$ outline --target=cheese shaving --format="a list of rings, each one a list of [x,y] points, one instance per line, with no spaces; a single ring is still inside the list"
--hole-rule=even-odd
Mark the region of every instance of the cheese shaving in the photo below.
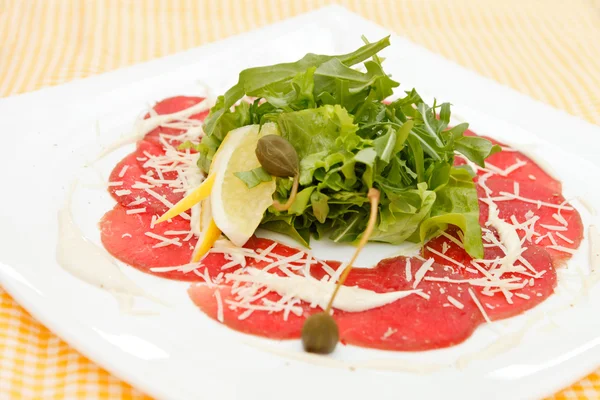
[[[448,294],[447,298],[450,304],[454,305],[457,308],[462,310],[463,308],[464,310],[464,304],[459,301],[453,297],[449,295]]]
[[[432,265],[434,263],[434,259],[430,258],[422,264],[420,268],[416,271],[415,276],[415,280],[413,284],[413,288],[414,290],[423,279],[425,277],[426,273],[433,270]]]
[[[490,323],[492,322],[489,317],[485,310],[482,306],[479,300],[473,291],[472,288],[468,288],[468,291],[472,299],[478,308],[484,318],[486,322]]]
[[[126,210],[126,214],[129,215],[141,213],[145,213],[146,212],[146,208],[144,207],[142,208],[132,209],[128,209]]]
[[[221,295],[219,289],[214,290],[214,296],[216,300],[217,306],[217,320],[222,323],[224,322],[224,318],[223,303]]]
[[[405,261],[405,273],[406,281],[409,282],[412,280],[412,274],[411,263],[410,258],[406,258]]]
[[[119,173],[118,176],[120,178],[124,177],[125,174],[129,167],[129,165],[126,164],[126,166],[125,164]]]

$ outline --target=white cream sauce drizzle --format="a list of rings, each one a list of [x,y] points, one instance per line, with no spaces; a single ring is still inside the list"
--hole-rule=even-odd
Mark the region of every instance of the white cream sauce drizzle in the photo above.
[[[261,284],[283,296],[292,296],[325,309],[334,290],[335,282],[323,282],[310,277],[296,276],[284,277],[264,272],[255,268],[247,268],[247,275],[227,274],[225,279],[243,282],[248,282]],[[349,312],[358,312],[380,307],[413,294],[421,293],[421,290],[414,290],[379,293],[357,287],[342,286],[339,291],[333,303],[333,308]]]
[[[589,237],[589,259],[590,271],[587,280],[584,281],[586,293],[590,287],[597,283],[600,279],[600,233],[595,225],[590,225],[588,229]]]
[[[533,149],[535,145],[519,145],[508,142],[504,142],[509,146],[514,149],[520,152],[529,158],[547,174],[552,178],[556,180],[561,181],[561,179],[557,175],[555,169],[543,158],[535,153]]]
[[[493,358],[510,350],[518,346],[528,331],[538,322],[544,318],[544,314],[540,313],[531,317],[530,317],[522,328],[515,332],[502,334],[502,336],[485,347],[475,352],[463,355],[456,360],[456,367],[459,369],[463,369],[468,366],[471,362],[478,360],[484,360]]]
[[[58,216],[59,220],[59,233],[57,251],[57,261],[67,271],[73,275],[95,286],[114,292],[135,295],[144,295],[143,291],[127,278],[118,267],[113,259],[104,251],[84,237],[72,219],[69,209],[61,209]]]
[[[71,212],[71,198],[77,184],[73,184],[67,195],[67,199],[64,206],[58,211],[58,225],[59,229],[56,255],[58,264],[70,274],[92,285],[106,290],[117,297],[120,307],[124,310],[130,309],[130,297],[135,296],[145,297],[159,303],[164,304],[161,300],[149,295],[142,289],[125,276],[111,256],[104,250],[86,238],[73,220]]]
[[[523,251],[519,237],[517,232],[513,225],[510,224],[499,218],[499,212],[497,206],[492,201],[488,202],[489,207],[488,224],[494,227],[498,231],[501,241],[506,248],[506,255],[502,261],[502,265],[508,268],[512,267],[521,255]]]
[[[193,106],[175,113],[169,114],[156,115],[146,119],[140,119],[134,126],[132,133],[113,142],[106,147],[95,160],[95,161],[99,160],[119,148],[126,145],[134,143],[144,138],[145,135],[165,123],[170,121],[188,118],[193,115],[208,110],[212,103],[208,98]],[[199,135],[202,131],[202,127],[188,129],[188,136],[194,134]]]
[[[588,200],[581,196],[577,196],[576,198],[585,208],[592,216],[596,216],[597,214],[596,210],[593,206]]]

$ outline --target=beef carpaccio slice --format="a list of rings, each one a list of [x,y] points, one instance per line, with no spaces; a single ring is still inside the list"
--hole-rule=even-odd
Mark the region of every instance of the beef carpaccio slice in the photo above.
[[[557,278],[550,255],[541,247],[526,242],[523,246],[524,250],[522,257],[523,261],[519,260],[515,264],[520,271],[502,273],[498,278],[522,288],[501,291],[497,286],[486,289],[486,286],[471,285],[491,321],[511,317],[519,314],[538,305],[553,293],[556,286]],[[452,229],[444,235],[439,236],[426,244],[424,251],[424,257],[433,258],[440,264],[449,266],[462,275],[464,279],[474,279],[485,280],[486,276],[483,271],[489,275],[492,268],[501,269],[500,263],[493,264],[491,260],[502,259],[506,254],[498,247],[490,247],[490,242],[484,241],[485,249],[483,260],[473,260],[462,247],[458,245],[456,231]],[[447,236],[452,236],[456,240],[451,240]]]
[[[508,146],[489,137],[481,136],[489,140],[493,143],[502,146],[503,150],[500,152],[492,155],[486,159],[486,169],[477,168],[477,173],[478,177],[488,174],[495,176],[507,178],[514,181],[521,182],[533,182],[549,189],[560,193],[562,189],[561,182],[550,175],[541,168],[536,162],[526,155],[516,150],[512,149]],[[464,156],[457,156],[455,159],[455,165],[462,165],[466,164]],[[478,136],[471,131],[466,131],[464,135],[471,136]]]
[[[159,115],[172,114],[192,107],[206,99],[201,97],[177,96],[162,100],[154,105],[153,110]],[[159,135],[166,135],[164,138],[169,144],[175,147],[179,145],[181,141],[174,139],[168,136],[176,136],[186,131],[183,129],[171,127],[159,126],[147,134],[145,139],[158,145],[163,147],[163,142],[160,140]],[[203,121],[209,113],[209,109],[187,117],[188,120],[192,120]],[[151,114],[147,114],[144,118],[149,118]]]
[[[189,124],[198,120],[197,127],[209,112],[204,111],[187,116],[183,120],[165,121],[172,126],[160,126],[147,133],[144,138],[137,143],[135,151],[128,155],[115,166],[109,177],[109,193],[119,203],[100,220],[102,242],[109,252],[118,259],[143,271],[172,279],[194,281],[203,280],[191,270],[186,272],[178,271],[155,272],[150,268],[180,266],[190,262],[196,240],[190,233],[189,212],[186,219],[179,217],[152,227],[152,220],[159,216],[184,197],[183,179],[187,179],[186,169],[195,171],[197,167],[191,150],[176,151],[180,141],[171,139],[173,135],[178,135],[186,131],[176,124]],[[153,106],[154,113],[160,115],[171,114],[188,109],[202,102],[205,98],[179,96],[166,99]],[[205,260],[212,265],[227,263],[222,254],[212,254]],[[176,243],[169,244],[160,238],[177,239]],[[186,163],[178,161],[187,156]]]
[[[450,346],[464,341],[483,320],[481,313],[471,298],[466,284],[422,280],[418,286],[429,298],[412,295],[384,306],[361,312],[347,312],[335,310],[334,316],[340,329],[340,339],[343,343],[375,348],[409,351],[424,350]],[[297,304],[302,310],[299,316],[291,312],[284,319],[284,311],[270,313],[258,310],[245,317],[248,309],[233,306],[241,300],[232,293],[230,283],[214,287],[201,284],[190,287],[189,295],[197,306],[213,319],[218,319],[220,306],[222,311],[223,323],[236,330],[247,333],[277,339],[299,338],[305,317],[322,309],[310,307],[305,301]],[[380,293],[412,289],[415,277],[423,262],[417,259],[410,259],[411,282],[407,280],[406,257],[382,260],[374,269],[353,269],[346,282],[345,286],[357,286]],[[434,263],[426,277],[456,280],[463,279],[459,273]],[[311,266],[311,275],[317,279],[322,279],[326,273],[321,264]],[[279,294],[272,292],[252,304],[263,305],[262,300],[276,302],[282,298]],[[273,252],[287,256],[298,251],[279,244]],[[265,268],[266,262],[250,264],[257,268]],[[339,268],[339,263],[330,263],[330,268]],[[450,303],[449,296],[457,303],[459,307]],[[283,271],[269,270],[273,272],[283,276]],[[264,243],[261,248],[268,247]]]
[[[127,208],[117,205],[112,210],[106,213],[100,221],[101,239],[104,246],[110,254],[121,261],[147,273],[153,274],[163,278],[187,281],[205,281],[207,277],[216,277],[221,271],[221,267],[229,262],[222,253],[211,253],[206,256],[198,268],[186,268],[182,271],[152,271],[152,268],[185,266],[189,264],[197,241],[196,237],[189,234],[190,222],[179,217],[151,227],[152,221],[152,215],[148,213],[127,214]],[[147,233],[155,234],[167,239],[177,239],[178,244],[172,244],[161,247],[156,247],[161,243],[160,239],[148,235]],[[206,271],[206,276],[199,276],[195,273],[199,270]]]
[[[152,213],[127,214],[127,208],[117,204],[114,209],[106,213],[100,222],[101,236],[102,243],[109,253],[121,261],[137,268],[144,272],[153,273],[149,268],[184,265],[189,264],[197,238],[193,237],[185,241],[187,234],[175,235],[166,235],[167,231],[189,231],[190,223],[179,217],[173,219],[171,223],[165,222],[151,227]],[[174,271],[156,274],[162,277],[176,279],[197,281],[202,279],[192,273],[184,273]],[[161,247],[156,247],[161,241],[147,235],[147,232],[171,239],[177,239],[177,245],[173,244]]]
[[[121,206],[135,208],[146,208],[147,212],[161,215],[169,209],[165,202],[158,199],[156,195],[160,196],[173,205],[183,198],[183,192],[176,192],[167,184],[149,184],[147,177],[161,179],[154,169],[148,166],[149,156],[161,156],[165,154],[165,150],[160,146],[148,140],[142,140],[137,143],[136,150],[118,163],[110,174],[109,182],[122,182],[122,184],[108,187],[110,194]],[[171,181],[177,178],[177,172],[172,171],[163,173],[163,181]],[[140,204],[140,199],[147,199]]]
[[[489,211],[488,203],[484,199],[489,196],[498,209],[500,218],[513,225],[526,224],[521,228],[516,230],[521,238],[526,237],[529,232],[527,239],[536,245],[544,247],[550,255],[556,267],[564,264],[571,256],[573,251],[578,248],[583,238],[583,224],[579,213],[567,202],[561,193],[543,186],[538,183],[526,182],[519,183],[506,178],[496,177],[491,177],[478,182],[478,189],[480,212],[480,222],[483,226],[487,222]],[[526,223],[535,219],[535,223]],[[485,188],[489,190],[487,194]]]
[[[433,281],[426,280],[432,278],[459,280],[463,277],[460,274],[435,262],[417,287],[430,297],[427,299],[413,295],[381,307],[357,313],[338,312],[334,314],[340,330],[340,341],[364,347],[404,351],[419,351],[453,346],[466,340],[478,325],[485,320],[468,292],[468,284]],[[382,292],[412,289],[415,277],[423,262],[414,258],[410,261],[412,280],[406,281],[406,257],[399,257],[381,261],[374,269],[356,269],[350,274],[345,285],[350,286],[358,285],[362,288]],[[450,299],[457,303],[453,304]]]

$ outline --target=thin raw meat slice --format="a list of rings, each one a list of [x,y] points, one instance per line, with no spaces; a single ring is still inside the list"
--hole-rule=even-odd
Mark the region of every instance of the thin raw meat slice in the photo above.
[[[190,228],[189,222],[177,217],[170,222],[164,222],[151,229],[152,213],[127,214],[127,208],[117,205],[112,210],[106,213],[100,221],[101,237],[102,242],[107,251],[117,259],[142,271],[160,276],[165,278],[190,281],[199,281],[204,280],[191,271],[187,273],[177,271],[165,272],[154,272],[150,269],[156,267],[178,266],[190,263],[194,247],[197,239],[192,235],[186,242]],[[161,243],[160,239],[148,236],[146,232],[170,239],[177,239],[177,243],[162,247],[155,247]],[[227,262],[221,254],[210,254],[211,260],[206,260],[206,264],[222,265]],[[182,234],[173,235],[167,234],[168,231],[178,231]]]
[[[499,217],[508,223],[517,224],[522,224],[537,217],[537,221],[532,225],[532,229],[518,229],[519,236],[545,248],[552,258],[555,267],[562,265],[571,257],[573,252],[578,248],[583,238],[583,225],[579,213],[567,202],[561,193],[536,183],[530,182],[517,183],[507,178],[493,177],[479,182],[478,193],[480,199],[480,222],[483,226],[487,222],[489,208],[485,201],[481,200],[487,196],[485,187],[490,191],[489,195],[499,210]],[[527,230],[531,232],[527,238]]]
[[[197,97],[177,96],[162,100],[155,105],[152,109],[159,115],[171,114],[190,108],[206,99],[202,97]],[[184,132],[184,129],[160,126],[153,130],[146,135],[145,139],[156,144],[164,147],[164,143],[160,139],[160,135],[176,136]],[[192,115],[187,119],[202,121],[205,119],[209,112],[208,110]],[[174,147],[176,147],[182,142],[168,137],[164,139]],[[149,118],[151,114],[147,114],[144,118]]]
[[[254,311],[251,315],[244,317],[248,311],[244,308],[232,308],[231,303],[236,303],[236,295],[231,292],[232,288],[230,285],[222,285],[215,287],[210,287],[204,284],[199,284],[190,286],[188,293],[193,302],[209,317],[222,323],[232,329],[245,333],[272,339],[299,339],[304,320],[311,314],[317,311],[304,304],[300,305],[302,312],[302,316],[290,313],[286,321],[283,317],[281,312],[275,313],[269,313],[265,311]],[[276,302],[282,298],[275,293],[270,293],[263,298]]]
[[[461,280],[463,276],[435,262],[417,287],[431,297],[427,299],[413,295],[384,306],[359,313],[337,312],[334,315],[340,329],[340,341],[364,347],[403,351],[420,351],[448,347],[461,343],[469,337],[478,325],[483,322],[483,316],[468,292],[468,284],[430,281],[429,278]],[[412,289],[415,277],[423,262],[414,258],[410,259],[413,279],[409,282],[406,278],[406,257],[382,260],[375,269],[356,269],[350,274],[345,284],[350,287],[355,285],[381,293],[385,292]]]
[[[489,175],[507,178],[519,182],[534,182],[556,192],[561,192],[562,188],[561,182],[551,176],[546,172],[531,158],[507,145],[486,136],[480,136],[491,141],[493,143],[502,146],[503,150],[500,152],[492,155],[486,159],[486,169],[477,168],[477,176],[480,177],[487,174]],[[465,156],[459,155],[455,159],[455,166],[467,164]],[[467,130],[465,136],[478,136],[474,132]]]
[[[294,339],[299,337],[303,323],[307,316],[318,311],[311,308],[306,303],[296,304],[301,310],[300,316],[290,312],[285,320],[282,313],[269,313],[265,311],[256,311],[249,314],[248,308],[240,307],[235,308],[230,305],[240,301],[236,293],[232,293],[231,283],[215,287],[211,287],[204,284],[192,285],[188,291],[190,297],[199,308],[210,317],[223,323],[233,329],[241,332],[274,339]],[[276,256],[287,257],[297,254],[300,250],[278,243],[265,256],[274,261],[276,260]],[[270,240],[253,237],[245,244],[245,248],[252,249],[261,255],[276,242]],[[263,260],[258,260],[248,257],[247,262],[253,267],[261,269],[268,267],[271,262]],[[264,301],[278,302],[282,297],[273,292],[264,295]],[[284,274],[278,269],[268,271],[282,276]],[[222,272],[231,273],[234,269],[228,269]],[[257,304],[264,306],[262,298]]]
[[[340,328],[340,338],[343,343],[373,348],[413,351],[446,347],[464,341],[483,320],[482,315],[468,293],[466,285],[458,283],[432,282],[425,279],[417,286],[431,298],[425,299],[416,295],[411,295],[395,302],[375,309],[353,313],[335,310],[334,316]],[[249,314],[247,307],[241,307],[229,283],[215,288],[200,283],[189,288],[189,295],[196,305],[211,318],[219,320],[231,328],[242,332],[275,339],[288,339],[299,338],[303,322],[311,314],[322,310],[319,308],[312,308],[304,301],[294,305],[298,314],[290,312],[284,320],[284,311],[272,312],[257,309]],[[345,285],[360,287],[378,292],[385,292],[412,289],[413,282],[407,280],[405,257],[382,261],[375,269],[353,269]],[[461,274],[444,269],[441,265],[433,264],[433,271],[427,272],[427,277],[447,277],[451,279],[462,279]],[[320,280],[326,273],[321,264],[311,266],[311,276]],[[269,302],[281,301],[281,296],[272,292],[265,296],[267,304],[260,302],[252,304],[265,307]],[[411,275],[415,276],[422,265],[422,261],[411,259]],[[295,254],[298,250],[286,250],[286,257]],[[265,262],[251,265],[264,268]],[[287,246],[278,245],[279,252]],[[338,267],[337,263],[330,266],[333,270]],[[282,274],[277,269],[268,272]],[[264,249],[267,242],[259,246]],[[454,306],[448,296],[455,301]]]
[[[127,156],[115,166],[109,177],[109,182],[123,182],[117,186],[109,186],[109,192],[116,201],[123,206],[134,208],[146,208],[146,212],[155,213],[161,215],[169,209],[168,204],[175,204],[182,198],[184,193],[176,192],[166,184],[150,184],[147,177],[159,179],[155,170],[145,166],[150,156],[163,156],[164,150],[159,146],[146,140],[141,140],[137,145],[136,151]],[[162,175],[165,181],[177,179],[177,172],[166,172]],[[162,197],[162,201],[156,197]],[[143,197],[147,200],[142,201]]]
[[[536,306],[553,294],[557,279],[550,255],[542,248],[526,242],[523,247],[527,249],[521,254],[525,262],[519,261],[515,263],[523,272],[507,272],[501,275],[500,280],[510,280],[522,288],[496,292],[497,287],[490,290],[478,285],[472,286],[490,319],[495,320],[512,317]],[[494,265],[491,260],[502,259],[505,255],[499,247],[488,247],[492,244],[485,242],[485,248],[484,261],[472,259],[461,246],[457,245],[458,237],[455,229],[451,229],[445,234],[433,239],[427,243],[424,249],[424,257],[434,257],[437,263],[447,265],[461,274],[466,279],[473,279],[480,280],[485,279],[484,271],[489,272]],[[495,267],[500,267],[497,262]],[[528,266],[533,267],[532,271]]]

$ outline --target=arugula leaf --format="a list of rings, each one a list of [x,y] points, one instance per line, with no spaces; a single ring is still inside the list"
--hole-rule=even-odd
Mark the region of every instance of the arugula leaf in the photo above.
[[[325,223],[327,216],[329,212],[329,207],[328,203],[329,197],[317,191],[312,193],[311,198],[312,212],[315,217],[321,224]]]
[[[337,219],[334,223],[330,237],[331,240],[337,243],[342,242],[352,242],[356,240],[364,230],[366,225],[366,213],[356,213],[348,219]]]
[[[296,229],[291,221],[294,221],[291,218],[287,220],[284,219],[267,221],[262,223],[260,227],[267,230],[278,233],[288,236],[302,245],[308,248],[310,240],[310,232],[306,230],[300,230]]]
[[[471,136],[461,136],[454,141],[457,151],[464,155],[479,166],[481,167],[485,167],[485,159],[491,155],[501,151],[501,146],[493,144],[488,140],[484,138]]]
[[[242,118],[229,116],[237,111],[229,111],[244,95],[255,97],[262,97],[266,93],[270,94],[279,91],[283,93],[288,93],[294,89],[293,79],[299,74],[304,73],[311,68],[315,68],[332,59],[337,59],[347,66],[352,66],[369,58],[390,44],[388,36],[374,43],[367,44],[355,51],[347,54],[335,56],[319,55],[310,53],[294,63],[284,63],[270,66],[250,68],[239,73],[238,83],[228,90],[223,96],[219,96],[205,121],[204,128],[205,134],[209,136],[215,135],[221,141],[229,131],[238,127],[244,126]],[[235,126],[236,122],[241,124]]]
[[[410,120],[405,123],[397,130],[396,135],[397,136],[394,151],[395,154],[402,150],[405,145],[406,140],[407,140],[411,130],[414,126],[414,121]]]
[[[389,126],[386,134],[374,140],[373,143],[375,151],[379,159],[383,161],[387,165],[395,154],[397,135],[395,130],[390,126]]]
[[[273,178],[263,167],[259,167],[249,171],[237,172],[233,174],[244,182],[249,189],[253,188],[264,182],[271,182]]]

